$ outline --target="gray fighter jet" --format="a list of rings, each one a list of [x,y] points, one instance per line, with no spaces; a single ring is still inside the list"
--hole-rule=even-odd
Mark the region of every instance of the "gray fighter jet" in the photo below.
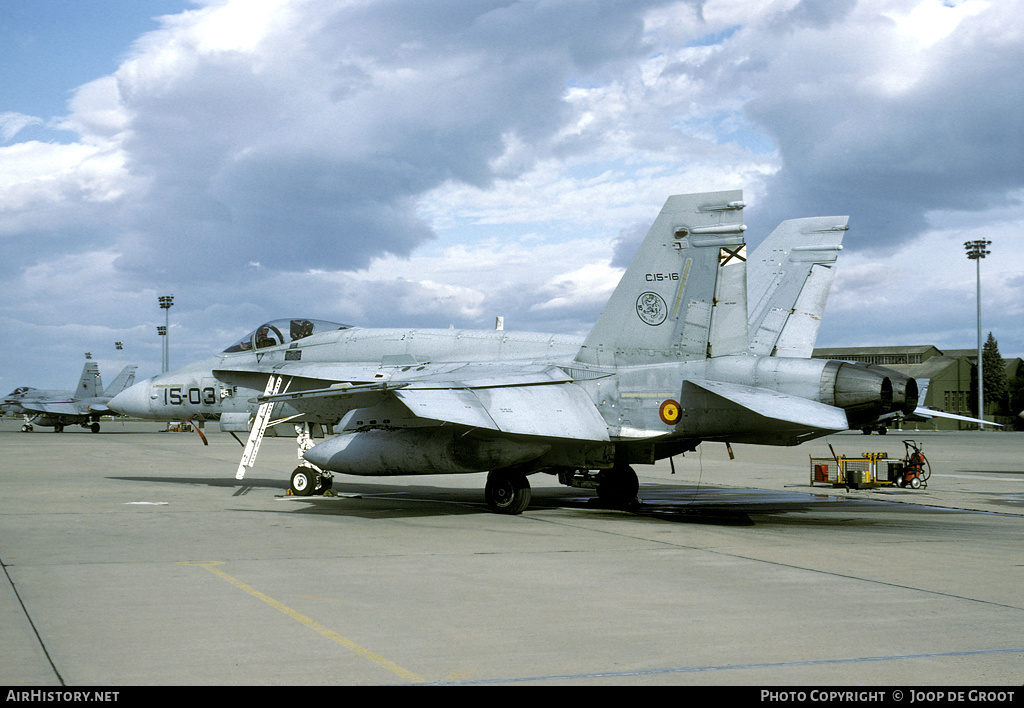
[[[302,461],[292,474],[291,489],[301,496],[331,487],[334,473],[373,476],[488,472],[484,498],[496,513],[521,513],[531,501],[528,475],[547,472],[569,486],[591,488],[609,505],[628,506],[637,501],[638,481],[633,467],[694,450],[702,440],[788,446],[850,428],[893,412],[910,412],[918,405],[915,380],[877,365],[807,358],[827,292],[825,285],[847,218],[832,217],[812,223],[787,222],[787,239],[808,231],[811,242],[785,248],[773,268],[758,274],[754,337],[749,336],[742,191],[670,196],[587,338],[506,331],[366,329],[308,319],[271,321],[214,357],[138,384],[111,400],[111,407],[125,414],[156,419],[220,420],[222,430],[250,432],[236,476],[240,480],[252,464],[267,425],[295,421]],[[326,426],[338,434],[315,445],[309,433],[312,423]]]
[[[55,428],[54,432],[62,432],[65,425],[77,423],[97,434],[100,429],[99,418],[104,415],[115,415],[106,405],[112,398],[132,386],[137,368],[134,364],[126,366],[111,385],[104,391],[97,363],[93,361],[86,361],[76,391],[42,390],[29,387],[19,387],[6,396],[0,406],[6,412],[24,417],[23,432],[31,432],[36,424]]]

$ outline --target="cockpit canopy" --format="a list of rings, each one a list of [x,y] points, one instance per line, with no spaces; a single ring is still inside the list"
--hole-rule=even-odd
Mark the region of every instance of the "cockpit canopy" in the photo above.
[[[279,319],[262,324],[239,341],[226,349],[224,353],[240,352],[276,346],[302,339],[316,333],[350,328],[352,326],[321,320],[301,318],[294,319]]]

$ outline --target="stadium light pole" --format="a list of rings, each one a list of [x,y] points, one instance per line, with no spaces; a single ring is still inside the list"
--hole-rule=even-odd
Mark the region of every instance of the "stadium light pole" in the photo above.
[[[964,243],[968,259],[976,261],[977,303],[977,343],[978,415],[980,420],[984,421],[984,403],[983,380],[981,306],[980,271],[980,261],[991,252],[986,249],[992,242],[988,240],[975,240]],[[980,422],[978,430],[985,430],[984,422]]]
[[[163,372],[169,371],[169,310],[173,303],[173,294],[166,296],[159,296],[160,307],[165,310],[165,317],[163,349]]]
[[[157,330],[158,334],[161,338],[161,350],[162,356],[161,373],[166,373],[167,369],[165,337],[166,335],[166,327],[158,325]]]

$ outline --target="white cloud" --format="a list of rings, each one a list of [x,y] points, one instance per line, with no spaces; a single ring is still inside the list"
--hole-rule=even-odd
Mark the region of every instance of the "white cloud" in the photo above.
[[[0,300],[17,352],[38,352],[47,342],[21,335],[36,318],[55,323],[76,302],[76,321],[118,326],[152,365],[158,358],[156,293],[175,292],[174,334],[181,360],[227,344],[263,319],[302,314],[366,325],[490,326],[502,314],[508,328],[586,331],[636,236],[646,229],[669,194],[743,187],[752,246],[782,219],[830,213],[852,216],[845,253],[823,337],[904,341],[941,335],[928,307],[898,308],[899,298],[930,297],[955,315],[973,285],[953,277],[963,257],[928,261],[926,278],[896,295],[886,286],[905,273],[897,264],[955,236],[935,220],[951,214],[972,233],[1019,234],[1024,132],[1017,117],[1024,98],[1024,49],[1019,1],[940,3],[934,0],[830,0],[557,3],[442,0],[338,1],[218,0],[161,20],[161,29],[138,38],[117,71],[79,87],[60,118],[0,113],[0,233],[6,249],[0,268]],[[1006,251],[1002,274],[989,277],[1009,350],[1024,354],[1023,326],[1011,318],[1022,283],[1022,256]],[[17,139],[40,124],[58,127],[66,139],[47,143]],[[14,294],[30,284],[39,301],[29,308]],[[30,365],[4,355],[3,371],[23,371]],[[129,308],[112,306],[94,293],[112,293]]]
[[[540,294],[548,298],[533,306],[531,310],[547,310],[578,306],[582,304],[589,304],[597,308],[601,307],[607,301],[622,275],[623,271],[601,263],[591,263],[572,272],[561,275],[545,284],[540,290]]]
[[[42,120],[36,117],[10,111],[8,112],[0,113],[0,138],[3,142],[7,142],[11,140],[23,129],[28,126],[41,124]]]
[[[993,4],[988,0],[966,0],[958,2],[949,2],[949,0],[925,0],[909,9],[898,8],[881,14],[892,18],[901,32],[915,39],[919,46],[926,48],[951,34],[965,18],[975,16],[988,9]]]
[[[1019,234],[1024,227],[1024,207],[1005,209],[999,224],[979,224],[972,214],[963,212],[937,212],[929,214],[930,230],[914,240],[900,243],[883,255],[868,251],[844,252],[839,258],[835,282],[818,342],[825,346],[843,346],[909,344],[933,344],[941,348],[970,348],[976,340],[977,316],[977,262],[967,259],[964,243],[980,239],[991,240],[990,255],[981,260],[982,332],[992,331],[1004,356],[1024,356],[1024,331],[1019,324],[1024,321],[1024,263],[1018,253]],[[844,243],[855,242],[859,235],[853,222]]]

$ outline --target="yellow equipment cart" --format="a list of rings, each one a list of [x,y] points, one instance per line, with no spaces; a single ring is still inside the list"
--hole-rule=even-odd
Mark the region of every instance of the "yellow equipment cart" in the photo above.
[[[835,487],[868,488],[891,485],[894,483],[889,471],[893,466],[902,464],[902,460],[890,460],[885,453],[868,452],[857,458],[838,456],[830,458],[810,458],[812,486],[825,484]]]
[[[810,457],[810,485],[829,485],[834,487],[867,488],[886,486],[910,487],[915,489],[925,487],[930,476],[930,467],[920,447],[912,440],[904,440],[907,456],[901,459],[889,458],[885,452],[867,452],[856,458],[836,455],[829,457]]]

